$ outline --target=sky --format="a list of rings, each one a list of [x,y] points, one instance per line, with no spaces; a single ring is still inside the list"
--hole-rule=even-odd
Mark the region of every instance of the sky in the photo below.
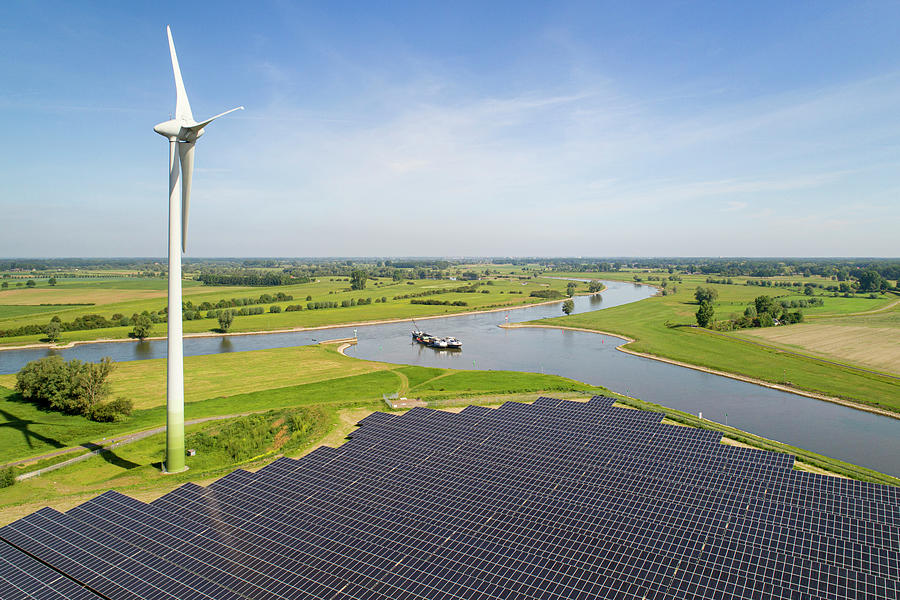
[[[186,257],[304,256],[900,256],[900,2],[339,2],[67,2],[6,0],[0,8],[0,257],[165,256],[167,249],[168,143],[151,129],[174,113],[175,93],[164,27],[171,25],[193,114],[199,119],[242,104],[247,108],[211,124],[197,146]]]

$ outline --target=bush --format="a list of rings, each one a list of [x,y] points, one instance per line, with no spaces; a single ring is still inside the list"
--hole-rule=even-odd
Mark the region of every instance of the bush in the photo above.
[[[130,416],[133,410],[133,405],[132,401],[124,398],[119,398],[111,402],[98,404],[93,408],[88,416],[89,419],[98,422],[114,422],[120,417]]]
[[[269,311],[271,313],[281,313],[283,308],[279,305],[274,305],[270,306]]]
[[[13,467],[7,467],[0,469],[0,488],[4,488],[9,487],[15,484],[16,478],[15,480],[16,475]]]
[[[109,392],[108,377],[116,365],[107,356],[99,363],[86,363],[76,359],[67,362],[57,355],[29,362],[16,376],[16,390],[26,399],[43,406],[69,414],[78,414],[91,418],[94,410],[100,405]]]
[[[557,290],[547,289],[543,289],[541,290],[537,290],[530,292],[529,296],[532,297],[543,298],[552,300],[565,298],[565,294]]]

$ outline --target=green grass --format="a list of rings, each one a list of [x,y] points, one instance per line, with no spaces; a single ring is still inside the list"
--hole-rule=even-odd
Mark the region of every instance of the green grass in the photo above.
[[[735,338],[715,335],[707,331],[687,326],[670,328],[666,325],[689,325],[695,322],[696,304],[692,294],[697,285],[709,287],[704,277],[684,277],[684,283],[678,285],[677,295],[657,296],[635,303],[594,312],[541,320],[541,323],[601,330],[626,336],[636,341],[626,346],[632,350],[781,384],[788,382],[793,387],[866,404],[890,411],[900,412],[900,381],[833,365],[819,360],[786,354],[777,350],[758,347]],[[719,301],[716,305],[717,317],[727,317],[730,305],[720,310],[721,303],[733,302],[744,303],[763,293],[773,296],[780,289],[738,285],[712,285],[719,293]]]
[[[409,366],[397,368],[396,371],[403,374],[407,377],[410,388],[414,388],[422,384],[427,381],[445,373],[445,369],[431,367]]]
[[[545,280],[494,279],[490,285],[480,285],[478,293],[448,293],[430,297],[442,301],[463,301],[469,303],[466,307],[411,304],[409,299],[392,300],[395,295],[404,295],[442,288],[454,288],[466,285],[465,281],[431,280],[417,280],[410,282],[394,282],[388,279],[370,280],[365,290],[353,291],[349,289],[349,283],[338,278],[323,278],[313,283],[270,287],[231,287],[203,286],[194,282],[184,290],[184,299],[198,306],[202,303],[234,298],[257,298],[263,294],[273,295],[279,292],[294,296],[293,300],[261,305],[268,311],[270,304],[277,304],[283,308],[291,304],[301,304],[305,309],[300,311],[236,317],[230,331],[241,332],[337,325],[346,323],[410,318],[449,314],[509,306],[534,304],[543,300],[528,296],[531,291],[548,288],[565,290],[566,282]],[[63,307],[37,314],[12,315],[5,319],[0,312],[0,329],[11,329],[30,324],[45,325],[55,314],[66,323],[83,314],[99,314],[109,319],[116,313],[127,316],[144,311],[161,311],[166,305],[165,290],[158,279],[126,279],[120,280],[80,282],[60,286],[49,292],[44,288],[39,288],[40,296],[21,293],[8,303],[17,304],[48,302],[93,302],[95,306]],[[62,342],[129,338],[131,326],[81,331],[64,332]],[[307,296],[314,301],[330,301],[340,303],[344,300],[373,297],[373,304],[342,308],[306,310]],[[217,331],[219,326],[215,319],[203,319],[183,322],[184,333],[204,333]],[[43,341],[43,334],[0,338],[0,345],[18,345]],[[154,325],[152,336],[165,336],[167,329],[165,322]],[[375,298],[387,297],[386,303],[374,303]]]
[[[381,401],[382,395],[400,391],[406,381],[414,387],[408,393],[425,398],[437,398],[453,395],[501,394],[514,391],[583,389],[585,385],[558,376],[500,371],[484,372],[392,365],[345,357],[326,345],[301,347],[193,357],[186,359],[186,390],[185,419],[190,419],[309,405],[335,405],[348,406]],[[163,425],[165,421],[164,361],[133,361],[118,364],[112,394],[142,400],[130,419],[114,423],[94,423],[82,417],[43,411],[24,401],[12,389],[15,376],[1,376],[0,391],[0,454],[8,461],[39,455],[56,449],[100,441],[104,438]],[[145,400],[150,393],[153,401]]]
[[[68,308],[75,308],[71,306],[66,307],[56,306],[24,305],[0,305],[0,320],[13,319],[45,313],[55,313]],[[86,307],[76,307],[83,309]]]

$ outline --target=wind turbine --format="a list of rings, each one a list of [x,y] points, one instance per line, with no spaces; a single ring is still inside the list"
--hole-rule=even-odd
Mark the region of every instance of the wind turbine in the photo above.
[[[167,440],[165,470],[171,474],[185,470],[184,426],[184,398],[181,259],[186,247],[187,228],[195,142],[204,132],[204,128],[217,118],[243,108],[235,108],[200,122],[194,120],[184,85],[170,28],[166,26],[176,89],[176,104],[175,117],[154,127],[154,131],[169,139],[169,203],[167,349]]]

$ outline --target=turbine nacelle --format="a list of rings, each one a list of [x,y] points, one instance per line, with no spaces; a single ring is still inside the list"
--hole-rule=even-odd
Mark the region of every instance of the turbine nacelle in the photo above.
[[[182,122],[172,118],[171,120],[160,123],[153,127],[155,132],[171,140],[185,142],[190,142],[195,141],[205,133],[204,128],[194,129],[191,125],[196,126],[197,124],[186,125]]]

